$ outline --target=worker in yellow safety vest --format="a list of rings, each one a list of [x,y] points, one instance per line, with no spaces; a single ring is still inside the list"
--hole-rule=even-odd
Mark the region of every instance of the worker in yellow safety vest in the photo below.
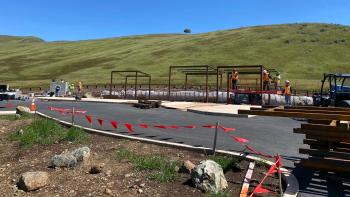
[[[275,77],[274,78],[274,82],[275,90],[278,91],[280,90],[281,78],[281,77],[280,73],[277,72]]]
[[[267,70],[263,70],[262,76],[263,80],[263,89],[264,91],[269,90],[270,90],[270,76]]]
[[[285,99],[286,105],[290,105],[292,104],[291,101],[292,89],[290,83],[290,81],[288,80],[285,81],[285,86],[283,92],[283,93],[285,97]]]
[[[70,96],[74,94],[75,87],[74,83],[70,83],[72,84],[69,84],[69,94]]]
[[[232,90],[236,90],[237,88],[239,78],[239,74],[236,69],[233,69],[232,73],[231,74],[231,79],[232,85],[231,83]]]

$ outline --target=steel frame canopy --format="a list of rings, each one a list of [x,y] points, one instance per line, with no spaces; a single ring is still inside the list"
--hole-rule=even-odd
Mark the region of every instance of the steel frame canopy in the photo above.
[[[236,69],[241,76],[241,74],[248,75],[259,75],[260,86],[259,87],[257,91],[258,91],[258,93],[262,94],[263,90],[263,80],[262,76],[263,70],[266,70],[273,73],[276,72],[276,73],[278,72],[274,69],[269,69],[265,67],[262,65],[228,65],[224,66],[217,66],[217,82],[218,80],[219,72],[222,76],[223,73],[227,73],[227,81],[229,80],[229,76],[233,69]],[[217,101],[218,102],[219,91],[219,87],[217,83],[216,91],[216,95]],[[229,98],[229,88],[230,88],[227,84],[227,98]]]
[[[211,75],[218,75],[217,71],[214,67],[207,65],[201,65],[183,66],[175,65],[169,67],[168,95],[168,99],[170,102],[171,98],[171,80],[172,72],[173,70],[178,71],[184,74],[185,74],[186,78],[185,79],[185,91],[187,90],[187,86],[188,76],[204,76],[206,77],[205,84],[206,90],[206,94],[205,101],[207,102],[209,101],[208,90],[208,76]]]
[[[135,89],[134,98],[137,99],[137,92],[138,78],[148,78],[148,97],[150,100],[151,90],[151,75],[147,73],[141,71],[135,70],[122,70],[118,71],[111,71],[110,92],[110,96],[112,96],[113,75],[113,74],[117,74],[123,77],[124,77],[124,89],[125,93],[124,98],[126,98],[127,86],[127,82],[129,77],[131,78],[135,78],[135,85],[134,83]]]

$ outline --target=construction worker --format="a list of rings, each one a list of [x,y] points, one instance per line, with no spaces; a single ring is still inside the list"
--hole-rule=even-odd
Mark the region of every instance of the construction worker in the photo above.
[[[263,77],[262,75],[263,79],[263,90],[266,91],[270,90],[270,76],[267,70],[263,70]]]
[[[83,88],[82,82],[80,81],[79,80],[78,87],[78,92],[81,92]]]
[[[233,91],[237,89],[238,82],[239,78],[239,74],[237,70],[235,69],[234,68],[231,74],[232,89]]]
[[[290,81],[288,80],[285,81],[285,86],[283,90],[283,95],[284,93],[286,105],[290,105],[292,104],[291,101],[292,87],[291,89]]]
[[[278,91],[280,90],[281,77],[280,73],[277,72],[275,78],[274,77],[274,82],[275,90]]]
[[[74,94],[75,87],[74,83],[70,83],[72,84],[69,84],[69,94],[72,95]]]

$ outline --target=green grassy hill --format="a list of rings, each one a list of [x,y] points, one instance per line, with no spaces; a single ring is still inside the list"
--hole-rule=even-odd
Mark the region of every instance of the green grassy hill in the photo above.
[[[219,65],[227,64],[242,65],[260,64],[280,70],[284,79],[289,78],[301,88],[316,87],[324,72],[350,72],[350,27],[346,26],[327,24],[286,24],[282,25],[262,26],[236,29],[199,34],[186,35],[182,34],[146,35],[94,40],[67,42],[46,42],[36,37],[24,37],[0,36],[0,83],[8,82],[12,85],[26,87],[48,84],[51,78],[61,78],[71,81],[82,81],[86,83],[108,83],[110,70],[133,69],[139,69],[151,74],[156,82],[165,83],[169,65],[196,65],[200,64]]]

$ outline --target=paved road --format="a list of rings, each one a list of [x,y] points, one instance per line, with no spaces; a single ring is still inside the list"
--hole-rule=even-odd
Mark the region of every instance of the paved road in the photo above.
[[[146,129],[135,127],[135,132],[131,134],[128,133],[126,128],[120,125],[119,129],[113,129],[108,123],[101,127],[97,124],[97,120],[93,125],[94,128],[104,130],[115,133],[120,133],[154,139],[205,147],[212,147],[214,134],[213,129],[200,128],[201,125],[215,124],[217,120],[225,127],[235,127],[237,131],[230,134],[249,139],[249,145],[262,152],[269,154],[280,154],[283,156],[285,165],[290,168],[299,180],[301,192],[300,196],[342,196],[349,195],[349,186],[325,177],[321,174],[311,171],[299,168],[294,168],[292,161],[300,159],[301,155],[297,152],[299,148],[304,146],[302,143],[303,135],[293,133],[293,128],[299,127],[301,122],[288,118],[263,117],[259,116],[252,118],[238,118],[204,115],[161,108],[157,109],[138,109],[129,105],[121,104],[96,103],[86,102],[54,101],[48,102],[37,102],[39,111],[51,116],[67,121],[71,120],[71,116],[64,116],[54,111],[49,111],[48,106],[70,109],[74,106],[78,109],[82,109],[87,110],[87,114],[106,120],[106,121],[113,120],[123,123],[128,122],[133,124],[146,123],[152,125],[156,124],[163,125],[197,125],[197,128],[193,129],[182,128],[180,129],[162,129],[153,127]],[[237,151],[243,151],[243,147],[238,143],[233,141],[227,133],[219,132],[217,148],[221,149]],[[76,123],[83,126],[90,127],[84,116],[77,116],[75,119]],[[29,105],[27,102],[17,101],[12,101],[13,105],[23,104]],[[7,110],[12,108],[0,108],[0,110]],[[4,106],[4,102],[0,102],[0,106]]]

